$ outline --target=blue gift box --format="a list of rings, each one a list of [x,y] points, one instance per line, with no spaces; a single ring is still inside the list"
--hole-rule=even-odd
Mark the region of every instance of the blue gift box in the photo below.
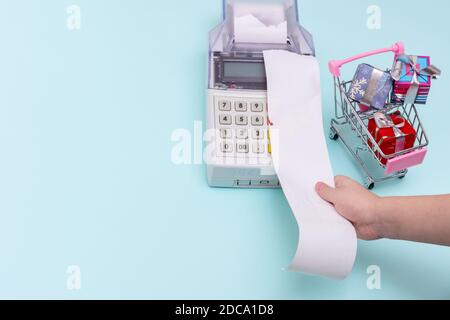
[[[413,80],[414,73],[410,66],[406,64],[402,64],[401,76],[399,81],[395,83],[399,85],[409,86]],[[418,70],[422,70],[430,66],[430,56],[411,56],[415,61],[416,67]],[[431,85],[431,77],[426,75],[418,74],[418,80],[421,85]]]
[[[430,92],[432,76],[425,74],[421,74],[421,70],[424,70],[430,66],[430,56],[407,56],[411,64],[405,63],[401,63],[401,71],[399,79],[393,83],[393,88],[394,86],[391,102],[396,103],[407,103],[426,104],[429,92]],[[416,75],[418,83],[418,88],[411,88],[414,82],[414,75]],[[409,96],[410,89],[414,91]],[[415,70],[410,66],[414,64]]]
[[[372,107],[378,109],[383,109],[385,106],[392,88],[393,80],[390,74],[386,71],[379,70],[372,66],[367,64],[360,64],[358,67],[349,90],[347,94],[350,99],[368,107]]]

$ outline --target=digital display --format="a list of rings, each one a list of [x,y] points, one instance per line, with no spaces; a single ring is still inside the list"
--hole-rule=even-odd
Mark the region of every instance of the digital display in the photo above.
[[[229,62],[225,61],[224,66],[223,75],[225,79],[231,79],[236,81],[245,82],[260,82],[262,83],[266,81],[266,77],[265,66],[263,62],[245,62],[237,61]]]

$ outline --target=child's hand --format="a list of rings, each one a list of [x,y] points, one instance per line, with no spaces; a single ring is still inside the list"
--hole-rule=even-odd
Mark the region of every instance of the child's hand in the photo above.
[[[357,232],[359,238],[363,240],[376,240],[383,236],[380,230],[380,217],[377,217],[377,205],[380,200],[380,198],[373,194],[351,179],[343,176],[337,176],[335,179],[336,188],[333,188],[323,183],[316,184],[316,190],[320,197],[334,205],[336,211],[349,221],[353,223]]]
[[[381,198],[373,194],[354,181],[346,177],[338,176],[335,180],[335,189],[323,183],[316,184],[316,190],[320,197],[334,205],[336,211],[353,224],[360,239],[367,240],[373,240],[384,238],[404,240],[450,246],[450,195],[407,197],[391,197]]]

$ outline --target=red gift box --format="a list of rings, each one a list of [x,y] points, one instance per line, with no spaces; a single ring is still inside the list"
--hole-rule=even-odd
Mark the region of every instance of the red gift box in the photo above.
[[[387,116],[382,113],[376,113],[374,118],[370,119],[368,126],[369,131],[377,143],[384,154],[386,156],[409,149],[413,148],[416,140],[417,134],[416,130],[413,127],[405,118],[400,115],[400,111]],[[388,159],[383,157],[377,150],[376,155],[383,165],[387,164]],[[371,139],[368,140],[369,146],[372,147]]]

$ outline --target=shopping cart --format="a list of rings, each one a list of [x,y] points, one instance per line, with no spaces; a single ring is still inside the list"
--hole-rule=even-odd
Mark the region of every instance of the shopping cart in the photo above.
[[[349,98],[347,94],[352,81],[342,81],[340,72],[341,66],[356,60],[388,52],[393,52],[397,56],[404,54],[404,44],[397,43],[390,47],[368,52],[347,59],[330,61],[329,70],[334,77],[335,105],[335,117],[331,122],[330,137],[333,141],[340,139],[361,168],[366,177],[365,186],[369,189],[373,189],[377,183],[396,178],[404,178],[408,172],[408,168],[421,164],[424,160],[427,152],[428,140],[414,104],[394,103],[388,103],[383,110],[376,110],[363,106]],[[396,111],[411,124],[416,131],[417,135],[413,147],[402,151],[386,155],[368,129],[369,120],[374,118],[376,112],[382,112],[388,117]]]

